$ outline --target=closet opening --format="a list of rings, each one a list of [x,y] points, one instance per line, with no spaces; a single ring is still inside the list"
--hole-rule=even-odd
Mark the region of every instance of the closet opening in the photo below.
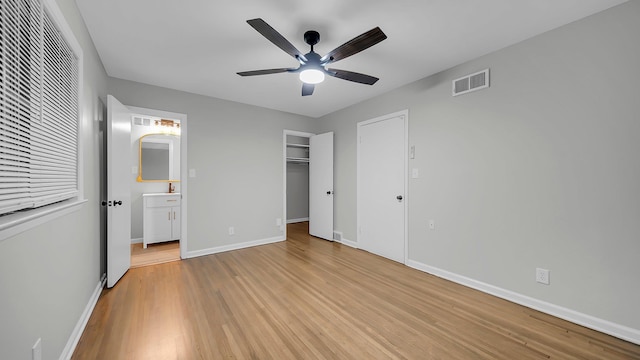
[[[289,131],[285,131],[284,139],[285,147],[285,218],[285,225],[295,224],[298,229],[305,228],[304,232],[308,235],[309,209],[309,181],[310,147],[309,143],[310,137],[314,134]]]
[[[333,181],[333,132],[316,134],[284,130],[283,139],[284,185],[283,198],[283,217],[286,225],[292,224],[307,223],[308,227],[304,230],[310,235],[327,240],[333,241],[333,200],[334,196]],[[284,235],[287,235],[286,226],[284,226]]]

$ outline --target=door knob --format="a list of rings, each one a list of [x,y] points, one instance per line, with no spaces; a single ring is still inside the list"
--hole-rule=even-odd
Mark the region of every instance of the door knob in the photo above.
[[[121,205],[122,205],[122,201],[115,201],[113,202],[114,206]]]
[[[396,198],[397,200],[402,201],[403,197],[402,195],[398,195]]]
[[[327,191],[326,194],[328,195],[330,195],[334,192],[330,191]]]
[[[108,204],[108,202],[104,200],[102,201],[101,202],[101,206],[107,206]]]

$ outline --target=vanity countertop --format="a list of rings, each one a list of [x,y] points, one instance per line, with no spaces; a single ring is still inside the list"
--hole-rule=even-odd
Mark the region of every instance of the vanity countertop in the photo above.
[[[173,192],[175,193],[146,193],[141,195],[144,197],[155,197],[166,196],[170,196],[181,195],[181,193],[177,192]]]

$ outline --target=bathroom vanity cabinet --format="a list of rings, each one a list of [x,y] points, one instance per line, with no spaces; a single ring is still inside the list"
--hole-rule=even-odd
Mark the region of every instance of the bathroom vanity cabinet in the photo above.
[[[143,194],[143,247],[146,248],[148,244],[175,240],[179,240],[181,231],[180,226],[181,196],[179,193],[155,193],[153,194]]]

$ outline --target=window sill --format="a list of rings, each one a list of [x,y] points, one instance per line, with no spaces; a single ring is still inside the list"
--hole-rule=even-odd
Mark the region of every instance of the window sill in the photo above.
[[[78,199],[76,200],[70,200],[56,204],[45,206],[41,208],[35,209],[25,212],[21,212],[0,217],[0,241],[1,241],[60,217],[79,210],[87,201],[86,199]]]

